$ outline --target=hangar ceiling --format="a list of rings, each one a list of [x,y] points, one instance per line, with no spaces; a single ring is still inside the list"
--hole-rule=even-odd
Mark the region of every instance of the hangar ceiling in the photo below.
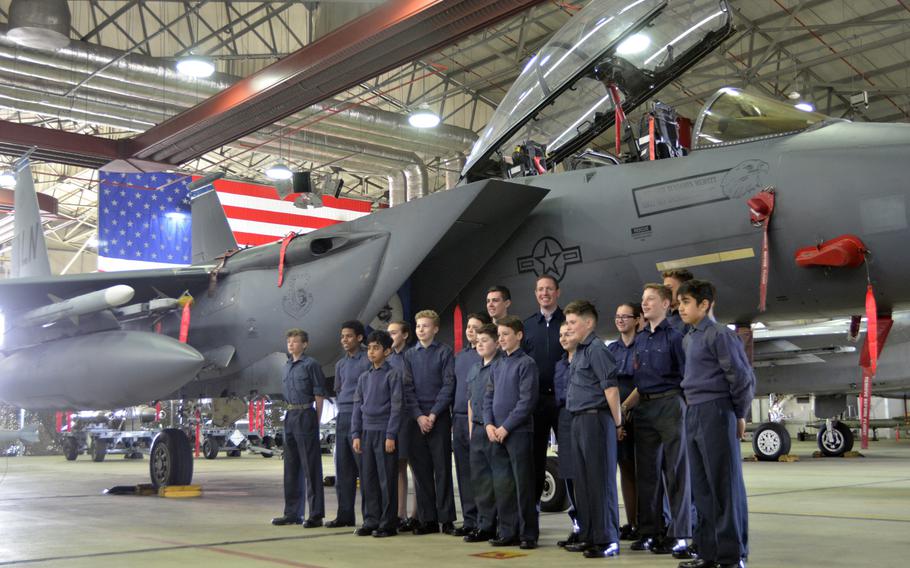
[[[303,48],[384,3],[355,0],[242,2],[225,0],[179,1],[145,1],[69,0],[72,43],[56,54],[20,48],[6,37],[11,0],[0,0],[0,121],[0,152],[6,147],[15,123],[121,141],[147,131]],[[524,3],[534,6],[442,48],[360,81],[330,97],[181,164],[188,171],[226,170],[229,176],[266,183],[262,169],[279,159],[294,167],[322,171],[342,167],[348,196],[384,202],[439,190],[456,180],[459,164],[525,62],[561,26],[586,4],[582,1],[550,0]],[[867,121],[907,121],[910,116],[910,2],[878,0],[851,2],[844,0],[732,0],[736,34],[719,49],[664,90],[658,97],[692,118],[708,96],[721,86],[745,87],[782,99],[795,92],[829,115]],[[47,226],[51,246],[76,253],[91,251],[97,221],[96,164],[85,161],[79,165],[45,162],[35,168],[39,190],[59,200],[59,216]],[[215,60],[217,73],[209,79],[184,79],[173,70],[176,59],[189,53],[204,54]],[[444,118],[438,129],[418,131],[407,124],[408,113],[425,105]],[[8,219],[0,218],[0,261],[7,255],[11,229]],[[868,92],[869,106],[851,104],[851,96]],[[13,157],[0,154],[0,169],[7,168]]]

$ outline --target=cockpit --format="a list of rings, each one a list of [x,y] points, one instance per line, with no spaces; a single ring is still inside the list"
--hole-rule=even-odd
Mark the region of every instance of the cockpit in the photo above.
[[[461,175],[466,182],[489,177],[516,177],[545,173],[562,163],[613,163],[683,155],[679,122],[674,109],[653,100],[656,93],[728,38],[734,30],[726,0],[595,0],[570,20],[525,65],[471,151]],[[696,121],[691,148],[727,144],[804,129],[826,119],[825,115],[802,111],[789,104],[731,89],[723,89],[711,98]],[[615,140],[610,152],[585,151],[587,145],[614,126]],[[649,100],[653,102],[638,124],[633,124],[625,116]]]

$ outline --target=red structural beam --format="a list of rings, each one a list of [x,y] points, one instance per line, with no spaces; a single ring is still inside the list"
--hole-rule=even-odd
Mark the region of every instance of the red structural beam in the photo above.
[[[31,159],[35,161],[45,161],[79,166],[96,169],[120,156],[121,141],[0,120],[0,154],[19,156],[32,147],[36,148]]]
[[[193,107],[136,137],[130,143],[129,156],[152,161],[179,164],[198,157],[367,80],[449,45],[461,38],[528,9],[544,0],[391,0]]]

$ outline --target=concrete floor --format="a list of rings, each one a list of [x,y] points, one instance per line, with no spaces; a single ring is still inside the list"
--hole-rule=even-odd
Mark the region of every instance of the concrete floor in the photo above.
[[[113,456],[101,464],[82,456],[74,463],[59,457],[0,458],[0,565],[91,567],[188,565],[249,568],[253,566],[369,567],[498,565],[496,560],[474,556],[494,550],[487,544],[467,544],[446,535],[404,536],[383,540],[355,537],[346,529],[303,529],[299,526],[272,527],[268,520],[282,511],[281,460],[249,456],[196,461],[196,481],[204,486],[204,497],[192,499],[100,495],[105,487],[146,482],[148,464]],[[803,458],[799,463],[744,463],[750,510],[751,567],[809,566],[906,566],[910,555],[910,442],[876,442],[862,459],[811,459],[814,444],[794,442],[794,452]],[[677,566],[675,560],[646,553],[632,553],[624,542],[620,558],[596,561],[559,550],[554,543],[568,532],[565,514],[544,514],[541,519],[541,549],[529,552],[507,549],[524,555],[504,561],[515,566],[588,566],[600,561],[619,566]],[[335,511],[334,490],[327,487],[326,498],[330,519]],[[332,470],[327,456],[327,473]]]

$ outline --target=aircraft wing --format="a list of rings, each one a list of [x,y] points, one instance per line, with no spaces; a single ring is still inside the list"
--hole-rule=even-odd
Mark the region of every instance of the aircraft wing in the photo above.
[[[8,315],[28,309],[39,307],[51,303],[53,297],[66,299],[120,284],[128,285],[135,290],[133,302],[143,302],[159,297],[159,292],[172,297],[178,297],[185,291],[195,294],[205,290],[208,285],[211,266],[192,266],[177,268],[128,271],[109,273],[94,273],[41,277],[20,278],[0,281],[0,310]]]

